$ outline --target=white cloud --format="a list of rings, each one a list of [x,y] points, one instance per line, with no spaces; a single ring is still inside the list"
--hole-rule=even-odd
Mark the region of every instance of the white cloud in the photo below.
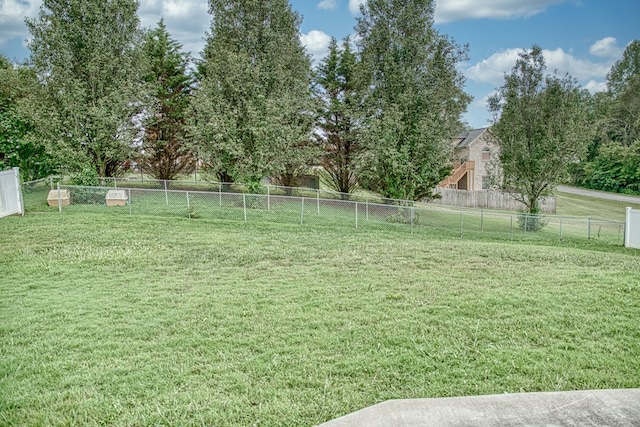
[[[490,18],[493,19],[510,19],[522,17],[528,17],[542,12],[548,7],[555,4],[561,3],[567,0],[438,0],[436,9],[435,18],[436,22],[440,23],[458,21],[468,19]]]
[[[366,3],[366,0],[349,0],[349,10],[350,10],[352,14],[357,15],[360,11],[360,5]]]
[[[548,71],[557,71],[561,74],[567,73],[579,80],[581,82],[594,78],[605,77],[610,68],[610,63],[605,64],[577,58],[565,52],[560,48],[551,51],[549,50],[542,50],[546,61]]]
[[[337,0],[321,0],[317,7],[318,9],[329,10],[334,10],[337,8],[338,4],[337,5]]]
[[[329,45],[331,40],[330,36],[322,31],[316,30],[311,30],[309,33],[303,34],[300,37],[301,42],[313,59],[316,62],[323,58],[326,54]]]
[[[602,39],[595,42],[590,48],[590,53],[595,56],[606,58],[617,58],[621,56],[624,51],[618,46],[616,38],[612,37],[607,37]]]
[[[577,58],[560,48],[553,50],[543,50],[548,74],[556,71],[562,75],[567,73],[576,78],[579,82],[584,83],[592,79],[603,79],[610,68],[611,63],[599,63]],[[513,48],[496,53],[489,57],[468,68],[465,72],[466,77],[471,80],[480,83],[488,83],[498,86],[503,82],[505,73],[510,72],[516,62],[518,55],[523,50]]]
[[[605,81],[598,82],[594,80],[590,80],[590,81],[583,85],[583,87],[589,91],[590,93],[603,92],[607,90],[607,86]]]
[[[204,39],[206,31],[209,27],[211,17],[208,13],[207,2],[199,0],[142,0],[140,3],[139,14],[141,25],[148,28],[154,28],[159,20],[164,17],[164,22],[171,37],[183,45],[184,50],[190,52],[193,56],[197,56],[202,50],[205,43]]]
[[[192,52],[195,57],[204,47],[204,37],[210,21],[210,16],[207,12],[207,2],[200,0],[141,0],[138,14],[143,27],[151,28],[155,27],[160,18],[164,17],[167,28],[172,37],[180,42],[183,46],[184,50]],[[0,0],[0,45],[15,37],[21,37],[25,40],[29,35],[24,22],[25,17],[36,18],[43,0]]]
[[[523,50],[520,49],[510,49],[493,54],[488,58],[484,59],[466,70],[465,74],[468,79],[481,83],[489,83],[497,86],[503,81],[504,73],[510,71],[514,65],[519,53]]]
[[[10,0],[2,0],[0,3],[0,44],[4,44],[9,40],[15,37],[27,38],[28,32],[24,22],[25,17],[33,18],[37,17],[42,0],[32,1]]]

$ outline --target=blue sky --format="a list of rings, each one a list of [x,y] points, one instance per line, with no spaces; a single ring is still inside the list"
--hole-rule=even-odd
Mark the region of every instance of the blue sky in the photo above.
[[[519,51],[537,44],[543,48],[549,71],[567,72],[592,92],[604,90],[605,77],[612,64],[619,59],[626,45],[635,39],[640,39],[640,0],[437,0],[436,28],[460,44],[468,44],[470,60],[459,66],[467,80],[466,91],[474,97],[464,118],[473,128],[486,126],[490,117],[486,107],[486,99],[502,82],[504,73],[513,67]],[[331,36],[340,39],[353,33],[359,4],[367,0],[290,0],[293,9],[302,14],[301,40],[316,61],[323,57]],[[143,26],[152,27],[163,16],[172,36],[196,57],[201,50],[210,21],[206,0],[140,0],[140,17]],[[25,17],[36,17],[42,0],[0,0],[0,52],[11,59],[21,60],[29,55],[24,44],[29,35],[23,22]]]

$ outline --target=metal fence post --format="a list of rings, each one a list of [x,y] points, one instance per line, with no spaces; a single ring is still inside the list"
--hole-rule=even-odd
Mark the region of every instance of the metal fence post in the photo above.
[[[510,240],[513,240],[513,215],[511,215],[510,218]]]
[[[131,202],[132,204],[131,195],[131,190],[129,187],[128,192],[128,196],[129,212],[130,216],[132,213],[132,207]]]
[[[368,222],[369,218],[369,208],[368,197],[365,198],[366,215],[366,219]]]
[[[247,220],[247,213],[246,198],[246,194],[243,193],[243,205],[244,219],[245,223]]]
[[[320,194],[319,190],[316,190],[317,206],[317,214],[320,215]]]
[[[58,208],[60,215],[62,212],[61,194],[60,192],[60,183],[58,180],[57,186],[58,204]]]
[[[267,210],[270,210],[270,185],[268,184],[266,185],[267,191]]]
[[[463,213],[464,212],[460,211],[460,237],[464,236],[463,235]]]
[[[415,232],[414,231],[414,225],[415,211],[415,207],[413,206],[411,206],[411,233]]]
[[[304,197],[302,197],[301,200],[301,209],[300,224],[303,224],[304,214]]]
[[[588,239],[591,239],[591,219],[593,218],[589,217],[588,220]]]
[[[221,188],[222,190],[222,184],[220,183],[218,183],[219,191],[218,190],[219,198],[219,207],[222,207],[222,193]]]
[[[168,181],[164,180],[164,184],[165,200],[166,206],[169,206],[168,199],[167,182]]]
[[[189,196],[189,192],[187,190],[186,194],[187,208],[188,218],[191,218],[191,212]],[[165,184],[166,186],[166,182],[165,180]]]
[[[358,229],[358,203],[356,200],[355,205],[355,228]]]
[[[483,223],[484,213],[482,209],[481,212],[481,232],[485,231],[484,230]]]

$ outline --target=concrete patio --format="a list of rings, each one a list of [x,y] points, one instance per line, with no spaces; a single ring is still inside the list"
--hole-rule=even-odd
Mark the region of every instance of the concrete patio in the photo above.
[[[387,401],[358,411],[321,425],[320,427],[382,426],[389,427],[399,426],[406,427],[429,426],[437,427],[452,426],[460,427],[483,426],[491,427],[516,426],[594,426],[624,427],[640,426],[640,389],[615,389],[582,391],[529,393],[443,398],[431,398]]]

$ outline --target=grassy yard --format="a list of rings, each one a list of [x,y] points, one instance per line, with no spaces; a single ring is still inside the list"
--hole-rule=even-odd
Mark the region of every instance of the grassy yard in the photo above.
[[[624,205],[587,198],[558,196],[558,209],[561,215],[546,215],[542,221],[545,225],[539,232],[526,232],[526,219],[516,212],[453,208],[420,202],[413,210],[394,205],[375,203],[370,200],[356,202],[332,199],[323,199],[318,195],[301,193],[294,197],[269,194],[252,195],[235,193],[153,189],[125,188],[128,199],[127,206],[109,207],[105,205],[105,197],[110,187],[96,188],[67,187],[71,193],[73,204],[63,207],[64,214],[74,215],[92,213],[115,216],[156,216],[168,218],[185,218],[247,222],[314,225],[331,227],[340,226],[359,229],[421,234],[426,237],[459,238],[502,241],[555,242],[561,240],[582,242],[587,239],[618,246],[624,242]],[[48,183],[42,183],[25,191],[25,206],[28,212],[56,213],[59,208],[47,206]]]
[[[557,202],[557,215],[590,217],[620,221],[625,221],[626,213],[626,207],[631,207],[635,209],[640,209],[640,204],[636,204],[625,202],[601,199],[573,194],[557,192],[555,195]]]
[[[388,399],[473,395],[494,393],[640,387],[640,252],[592,240],[558,242],[496,242],[382,230],[308,224],[304,225],[87,213],[62,214],[38,212],[0,220],[0,425],[244,425],[249,426],[314,425]]]

